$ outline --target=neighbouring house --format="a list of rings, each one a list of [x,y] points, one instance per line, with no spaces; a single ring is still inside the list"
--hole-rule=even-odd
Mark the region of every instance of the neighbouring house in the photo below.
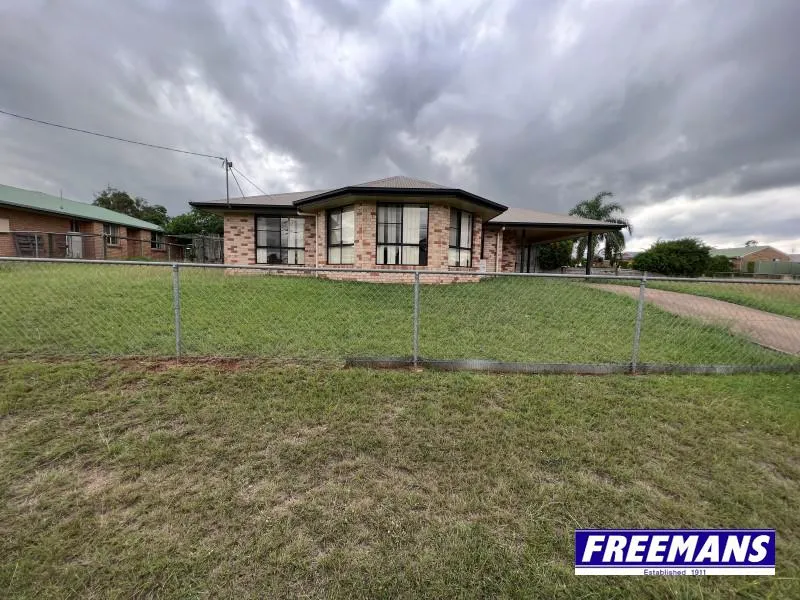
[[[790,262],[791,258],[789,255],[768,245],[758,246],[754,245],[742,247],[713,249],[710,252],[711,256],[724,256],[730,259],[734,271],[747,272],[749,263],[766,262]]]
[[[386,281],[410,281],[412,270],[447,272],[457,276],[428,276],[425,281],[474,280],[477,272],[532,272],[537,270],[536,249],[540,244],[619,230],[622,225],[527,209],[511,208],[461,189],[401,176],[333,189],[299,192],[190,203],[194,207],[223,215],[225,263],[244,265],[262,264],[334,268],[392,270],[398,273],[336,274],[337,277]]]
[[[790,261],[796,263],[800,263],[800,254],[789,254],[790,258]]]
[[[0,185],[0,256],[100,259],[116,259],[142,257],[160,260],[179,260],[179,256],[168,257],[168,247],[162,228],[156,225],[118,212],[76,201],[35,191]]]

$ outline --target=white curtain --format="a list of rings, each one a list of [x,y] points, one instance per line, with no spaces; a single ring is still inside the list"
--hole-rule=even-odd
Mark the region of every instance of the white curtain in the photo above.
[[[351,208],[342,210],[342,231],[341,236],[342,244],[354,244],[355,223],[354,222],[354,211],[352,207]]]

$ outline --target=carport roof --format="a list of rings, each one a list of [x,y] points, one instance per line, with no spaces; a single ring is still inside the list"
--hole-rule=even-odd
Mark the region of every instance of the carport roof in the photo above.
[[[510,208],[503,213],[488,221],[489,225],[529,227],[565,227],[575,229],[592,229],[621,230],[625,225],[583,218],[575,216],[544,212],[530,209]]]

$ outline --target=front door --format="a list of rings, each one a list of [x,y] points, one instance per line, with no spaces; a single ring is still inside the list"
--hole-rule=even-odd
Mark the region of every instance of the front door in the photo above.
[[[67,235],[67,243],[66,254],[67,258],[79,259],[82,258],[82,252],[83,246],[82,241],[82,237],[80,233],[80,223],[76,220],[72,220],[70,224],[70,231]]]

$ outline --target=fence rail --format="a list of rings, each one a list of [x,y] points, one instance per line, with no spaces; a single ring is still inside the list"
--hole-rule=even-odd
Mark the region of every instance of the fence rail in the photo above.
[[[380,283],[382,275],[398,276],[395,269],[308,268],[271,265],[240,265],[58,259],[0,258],[0,353],[1,357],[40,356],[263,357],[286,360],[504,371],[610,373],[800,371],[800,282],[744,279],[676,279],[667,277],[456,272],[444,271],[402,271],[408,283]]]

